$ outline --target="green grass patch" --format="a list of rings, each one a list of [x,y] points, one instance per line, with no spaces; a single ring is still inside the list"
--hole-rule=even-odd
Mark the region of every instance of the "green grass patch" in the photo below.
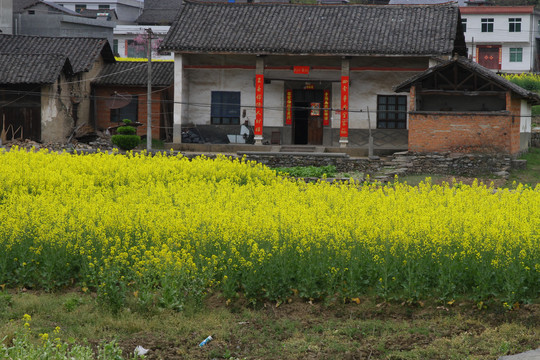
[[[247,307],[242,299],[228,305],[221,295],[212,295],[200,306],[187,308],[182,312],[165,310],[151,314],[139,314],[126,307],[116,315],[101,309],[95,302],[95,294],[73,292],[52,294],[28,292],[22,293],[10,292],[11,299],[0,313],[0,339],[4,347],[13,347],[22,333],[26,333],[25,345],[33,359],[43,356],[37,351],[51,349],[43,346],[43,334],[48,333],[51,343],[69,344],[63,349],[76,349],[82,354],[81,346],[92,350],[93,358],[119,359],[132,357],[137,344],[149,350],[148,359],[184,358],[189,359],[296,359],[300,358],[321,359],[367,358],[374,359],[491,359],[535,349],[540,341],[538,322],[540,318],[540,304],[525,305],[512,311],[505,310],[500,304],[491,303],[480,311],[475,303],[455,301],[450,304],[441,302],[404,304],[400,303],[380,303],[375,297],[367,297],[355,302],[328,305],[296,299],[278,307],[271,303],[262,304],[256,308]],[[197,345],[210,334],[214,339],[202,348]],[[23,320],[25,313],[31,316],[27,332]],[[66,313],[66,305],[76,302],[76,306]],[[102,357],[108,351],[109,357]]]
[[[334,177],[336,174],[336,167],[332,165],[328,166],[324,166],[318,167],[314,166],[296,167],[280,167],[274,168],[278,173],[282,173],[287,174],[294,177],[303,177],[301,178],[310,177],[314,177],[318,178],[327,177]]]
[[[526,169],[522,170],[518,170],[512,171],[508,180],[506,184],[507,187],[513,187],[515,183],[520,183],[528,185],[534,188],[538,184],[540,183],[540,148],[531,148],[528,153],[522,155],[519,159],[523,159],[527,160],[527,165]]]

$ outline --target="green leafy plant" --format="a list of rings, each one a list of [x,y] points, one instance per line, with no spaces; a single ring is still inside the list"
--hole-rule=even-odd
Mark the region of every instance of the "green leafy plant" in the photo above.
[[[322,176],[331,177],[336,174],[336,167],[332,165],[328,166],[324,166],[320,167],[312,166],[300,167],[302,166],[294,167],[279,167],[273,169],[279,173],[284,173],[294,177],[324,177]]]
[[[131,150],[139,145],[141,141],[140,137],[136,135],[136,131],[135,127],[129,125],[132,123],[129,119],[124,119],[123,121],[125,125],[118,128],[117,131],[117,135],[112,136],[111,140],[114,145],[116,145],[123,150]]]

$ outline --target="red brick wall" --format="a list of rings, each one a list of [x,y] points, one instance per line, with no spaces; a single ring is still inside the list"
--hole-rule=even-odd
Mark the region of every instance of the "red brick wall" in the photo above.
[[[102,88],[96,88],[95,93],[97,98],[96,105],[96,125],[98,130],[102,130],[112,126],[118,125],[118,123],[110,122],[110,110],[106,105],[106,100],[116,91],[119,93],[127,93],[135,95],[138,95],[138,117],[137,121],[144,125],[137,127],[137,135],[146,135],[147,111],[147,103],[146,88],[142,87],[133,87],[129,88],[125,87],[104,87]],[[154,92],[152,95],[152,138],[160,139],[162,132],[160,128],[161,124],[160,120],[161,104],[160,106],[161,96],[161,92]]]
[[[409,116],[408,146],[410,151],[423,152],[442,152],[446,151],[467,152],[488,152],[495,151],[516,154],[520,151],[520,118],[521,100],[507,96],[507,108],[510,113],[501,115],[477,112],[478,113],[436,113],[430,112],[420,113],[412,112]]]

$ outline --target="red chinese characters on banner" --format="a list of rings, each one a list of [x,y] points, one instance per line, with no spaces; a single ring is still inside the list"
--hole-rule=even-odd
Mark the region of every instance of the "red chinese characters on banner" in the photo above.
[[[262,136],[263,122],[263,114],[264,82],[264,75],[256,75],[255,88],[256,86],[255,97],[255,103],[256,111],[254,131],[254,136]]]
[[[285,124],[288,125],[292,125],[292,97],[293,93],[292,89],[287,89],[286,92],[286,103],[285,120]]]
[[[323,125],[326,126],[330,125],[330,109],[329,111],[330,105],[330,91],[328,90],[324,90],[323,101]]]
[[[341,114],[340,133],[340,137],[348,137],[349,121],[349,76],[341,76]]]
[[[310,67],[308,66],[294,66],[293,69],[293,73],[296,74],[309,74],[310,70]]]

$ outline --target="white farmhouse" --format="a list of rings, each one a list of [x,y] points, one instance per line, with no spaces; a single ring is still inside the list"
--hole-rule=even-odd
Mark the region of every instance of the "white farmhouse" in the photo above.
[[[512,73],[516,73],[538,71],[537,50],[537,37],[540,37],[539,26],[540,13],[531,6],[467,6],[460,9],[468,52],[474,61],[487,68],[497,71]]]

